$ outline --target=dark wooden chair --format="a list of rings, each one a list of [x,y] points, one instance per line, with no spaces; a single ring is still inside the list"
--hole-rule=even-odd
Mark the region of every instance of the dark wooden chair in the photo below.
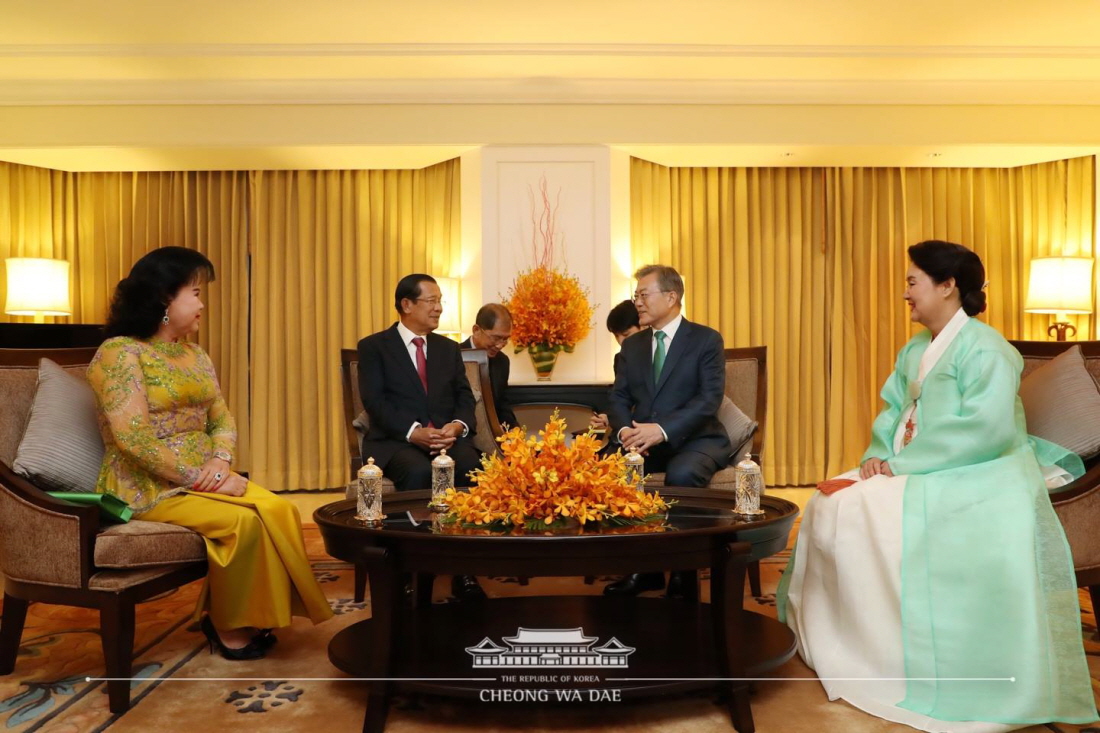
[[[1074,482],[1054,490],[1049,497],[1064,529],[1072,552],[1077,586],[1088,588],[1094,612],[1100,613],[1100,537],[1095,530],[1100,524],[1100,455],[1085,462],[1086,473]],[[1100,384],[1100,341],[1011,341],[1024,358],[1024,376],[1074,345],[1081,346],[1087,369]],[[1095,637],[1100,640],[1100,629]]]
[[[357,474],[363,463],[360,440],[369,428],[369,417],[363,408],[359,388],[357,349],[341,349],[341,376],[346,434],[349,457],[350,478],[346,490],[346,498],[355,500]],[[467,349],[462,351],[462,357],[476,402],[475,407],[476,429],[474,443],[483,453],[498,450],[496,440],[504,431],[498,420],[492,393],[487,353],[480,349]],[[367,578],[365,567],[357,565],[355,569],[354,595],[356,602],[364,600]],[[391,480],[383,477],[383,493],[390,493],[396,490]]]
[[[136,604],[205,576],[207,567],[203,538],[187,529],[150,522],[134,521],[124,525],[101,525],[98,508],[58,500],[14,472],[11,468],[35,394],[39,359],[45,357],[82,376],[96,348],[71,348],[63,349],[0,349],[0,405],[4,405],[0,421],[0,568],[4,576],[4,596],[0,635],[0,675],[13,673],[29,603],[38,602],[98,609],[105,662],[110,711],[121,714],[129,709]],[[167,531],[192,534],[170,558],[142,533],[155,537]],[[97,552],[107,542],[111,543],[113,559],[110,567],[100,567]]]

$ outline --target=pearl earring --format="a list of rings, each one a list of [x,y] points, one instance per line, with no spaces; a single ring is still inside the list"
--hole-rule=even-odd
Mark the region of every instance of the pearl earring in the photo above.
[[[165,314],[161,320],[162,320],[162,322],[165,326],[169,325],[170,321],[168,313],[168,311],[166,308]]]

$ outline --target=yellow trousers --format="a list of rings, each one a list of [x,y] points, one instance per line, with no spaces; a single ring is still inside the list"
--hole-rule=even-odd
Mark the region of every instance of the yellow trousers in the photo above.
[[[137,518],[143,520],[168,523],[190,528],[205,537],[209,570],[195,613],[197,619],[206,610],[217,628],[228,629],[245,627],[278,628],[290,625],[292,615],[305,616],[318,624],[334,615],[313,574],[307,558],[298,510],[293,504],[250,482],[242,498],[212,493],[187,492],[164,500]]]

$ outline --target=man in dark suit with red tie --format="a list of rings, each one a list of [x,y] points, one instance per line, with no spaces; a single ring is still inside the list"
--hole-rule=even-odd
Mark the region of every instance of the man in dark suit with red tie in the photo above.
[[[469,486],[468,472],[479,466],[480,455],[470,440],[476,426],[474,411],[475,400],[467,378],[458,343],[434,333],[444,305],[437,282],[427,274],[412,274],[401,279],[396,288],[395,305],[401,319],[389,328],[362,339],[358,344],[360,392],[364,408],[370,416],[370,428],[362,444],[363,458],[372,457],[398,491],[430,488],[432,457],[444,448],[455,461],[455,483],[460,486]]]
[[[455,461],[455,484],[469,486],[468,473],[480,465],[480,454],[470,440],[475,429],[474,399],[457,342],[432,333],[438,326],[444,305],[438,283],[427,274],[412,274],[400,279],[395,292],[395,304],[400,320],[391,327],[362,339],[358,345],[360,394],[371,425],[361,447],[364,460],[371,456],[399,491],[431,488],[431,458],[444,448]],[[462,600],[476,600],[486,597],[473,576],[453,576],[452,593]]]

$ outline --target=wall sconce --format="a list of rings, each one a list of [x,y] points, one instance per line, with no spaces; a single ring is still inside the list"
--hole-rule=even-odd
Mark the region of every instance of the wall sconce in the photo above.
[[[1048,329],[1048,335],[1056,335],[1057,341],[1066,341],[1067,334],[1074,337],[1076,329],[1067,319],[1067,314],[1089,314],[1093,311],[1092,300],[1093,259],[1088,257],[1047,257],[1031,259],[1029,285],[1024,311],[1030,313],[1055,314],[1055,321]]]
[[[460,282],[457,278],[441,277],[435,279],[439,287],[444,301],[443,310],[436,333],[453,337],[461,335],[461,315]]]
[[[44,323],[44,316],[68,316],[72,314],[72,309],[69,290],[70,262],[63,260],[40,258],[6,258],[7,278],[7,293],[5,313],[10,315],[33,316],[35,323]]]

